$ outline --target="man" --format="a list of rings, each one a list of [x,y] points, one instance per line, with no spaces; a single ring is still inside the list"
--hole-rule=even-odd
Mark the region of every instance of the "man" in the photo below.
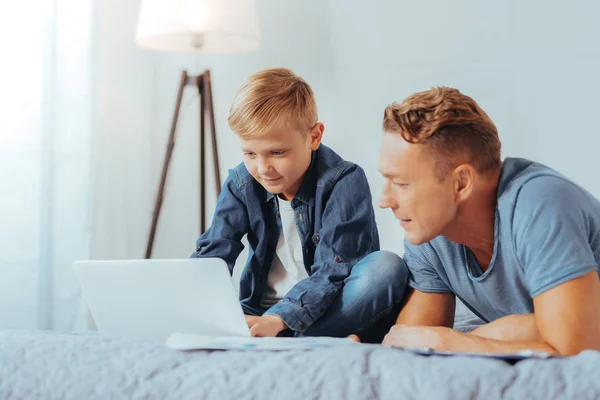
[[[385,110],[383,126],[384,135],[380,153],[380,171],[386,179],[380,202],[381,208],[390,208],[405,230],[405,261],[410,269],[409,290],[395,326],[390,331],[382,343],[400,347],[427,347],[439,350],[483,352],[512,352],[528,349],[570,356],[586,349],[600,350],[600,284],[598,267],[600,259],[600,203],[590,194],[552,169],[524,159],[510,158],[500,161],[501,146],[495,125],[474,100],[452,88],[435,88],[409,97],[403,103],[390,105]],[[456,296],[487,323],[468,334],[452,330]]]

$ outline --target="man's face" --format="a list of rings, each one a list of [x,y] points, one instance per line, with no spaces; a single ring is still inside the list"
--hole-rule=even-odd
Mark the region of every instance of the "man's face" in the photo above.
[[[401,135],[393,133],[385,133],[381,145],[379,161],[379,171],[386,179],[379,203],[380,208],[390,208],[404,229],[406,239],[411,243],[417,245],[425,243],[442,234],[455,218],[457,213],[457,204],[453,179],[451,172],[441,183],[436,173],[435,156],[426,150],[422,144],[412,144],[405,141]]]
[[[300,186],[311,161],[311,153],[319,147],[324,125],[317,123],[312,131],[305,134],[283,128],[274,128],[256,138],[244,139],[240,137],[239,141],[243,154],[244,164],[252,176],[270,193],[281,195],[285,200],[290,200],[294,197]]]

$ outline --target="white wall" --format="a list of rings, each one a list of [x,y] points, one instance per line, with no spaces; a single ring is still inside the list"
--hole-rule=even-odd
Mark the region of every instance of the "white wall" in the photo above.
[[[69,330],[80,327],[85,310],[79,301],[80,295],[72,267],[73,260],[88,258],[90,154],[90,38],[91,0],[27,0],[18,2],[0,2],[0,46],[3,58],[0,67],[0,275],[0,329],[16,328]]]
[[[238,86],[252,73],[264,67],[287,66],[308,80],[316,94],[321,118],[326,126],[325,141],[343,156],[363,166],[371,182],[375,205],[383,182],[377,171],[377,154],[381,133],[381,119],[385,105],[435,85],[453,86],[476,99],[498,125],[505,155],[528,157],[555,167],[600,198],[600,184],[595,175],[596,148],[600,143],[595,117],[600,89],[600,45],[600,25],[594,23],[600,12],[600,3],[592,1],[552,2],[511,0],[502,2],[464,1],[306,1],[258,0],[262,34],[261,51],[240,55],[198,56],[145,52],[133,44],[138,2],[98,0],[97,15],[95,94],[96,160],[93,258],[142,258],[180,71],[184,67],[195,73],[209,67],[212,71],[222,176],[241,159],[235,136],[229,131],[226,121],[229,105]],[[155,246],[155,257],[187,257],[193,249],[198,229],[197,200],[197,103],[190,88],[183,101],[185,107],[169,181],[169,185]],[[383,248],[402,252],[402,230],[388,211],[376,211]],[[212,212],[214,201],[207,208]]]
[[[592,1],[557,2],[527,1],[418,1],[341,2],[330,0],[328,4],[332,47],[334,51],[335,109],[330,125],[338,135],[348,136],[354,140],[338,141],[339,145],[348,156],[366,167],[374,192],[379,192],[383,182],[376,170],[376,155],[382,114],[385,106],[394,101],[401,101],[410,94],[437,85],[453,86],[476,99],[497,124],[503,145],[503,155],[527,157],[546,163],[558,169],[600,197],[600,182],[596,178],[595,160],[600,139],[594,111],[599,106],[600,26],[595,21],[600,12],[600,3]],[[397,249],[402,230],[386,211],[377,214],[383,247]]]

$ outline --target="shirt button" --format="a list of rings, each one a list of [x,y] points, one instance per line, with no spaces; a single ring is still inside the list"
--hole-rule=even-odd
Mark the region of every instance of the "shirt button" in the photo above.
[[[335,256],[334,259],[335,262],[340,263],[342,260],[343,259],[339,256]]]
[[[318,235],[316,235],[315,240],[316,243],[319,243],[320,241],[320,236]]]

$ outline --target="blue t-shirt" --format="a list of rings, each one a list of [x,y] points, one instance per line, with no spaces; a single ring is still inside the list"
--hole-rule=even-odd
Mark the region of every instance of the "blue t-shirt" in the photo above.
[[[471,250],[466,246],[454,243],[442,236],[416,247],[405,240],[405,260],[411,272],[410,286],[422,292],[441,293],[453,293],[484,321],[489,322],[507,315],[533,313],[533,297],[569,280],[582,276],[593,270],[598,270],[600,263],[600,202],[586,191],[555,171],[541,164],[519,158],[506,158],[503,164],[497,195],[498,199],[495,217],[495,240],[492,261],[484,273]]]

